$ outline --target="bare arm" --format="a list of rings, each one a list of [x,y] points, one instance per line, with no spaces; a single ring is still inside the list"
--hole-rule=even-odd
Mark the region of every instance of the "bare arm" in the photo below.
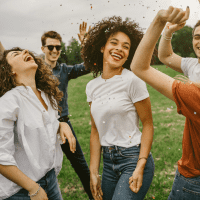
[[[38,190],[39,186],[37,183],[28,177],[20,170],[15,166],[7,165],[0,165],[0,174],[1,174],[8,179],[25,189],[30,193],[28,194],[33,194]],[[46,194],[44,190],[41,187],[40,190],[38,194],[33,198],[30,199],[35,199],[35,200],[39,199],[44,200],[48,199]]]
[[[142,40],[139,45],[135,53],[133,60],[131,64],[131,70],[140,78],[146,82],[158,91],[173,101],[172,86],[174,79],[170,77],[151,67],[150,68],[150,63],[154,48],[159,37],[167,21],[169,21],[173,23],[182,23],[186,21],[189,17],[189,8],[187,8],[185,12],[181,11],[180,9],[174,8],[170,6],[168,10],[160,10],[156,16],[151,24]],[[142,59],[144,54],[146,59]]]
[[[150,97],[139,102],[137,102],[134,104],[136,108],[138,114],[143,126],[141,142],[141,146],[140,151],[139,158],[148,158],[151,149],[153,138],[154,129],[153,126],[153,121],[151,108]],[[139,191],[143,181],[143,174],[147,159],[140,159],[137,164],[135,171],[133,173],[132,177],[130,177],[129,182],[131,190],[136,193]]]
[[[158,51],[158,56],[161,62],[165,63],[164,64],[178,72],[183,73],[183,72],[181,68],[181,63],[182,57],[174,53],[172,47],[171,42],[168,38],[172,37],[173,32],[174,32],[184,27],[185,23],[179,24],[181,25],[169,23],[168,22],[167,26],[166,26],[160,41]]]
[[[92,115],[93,114],[90,114],[91,118],[91,127],[90,146],[90,183],[91,191],[95,200],[100,200],[103,198],[101,197],[103,194],[101,188],[101,183],[99,175],[99,170],[101,155],[101,146],[99,138],[99,134],[93,118]],[[90,108],[92,103],[93,102],[90,102]]]

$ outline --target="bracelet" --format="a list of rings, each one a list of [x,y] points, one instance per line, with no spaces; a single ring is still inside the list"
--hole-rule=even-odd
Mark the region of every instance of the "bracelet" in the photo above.
[[[171,40],[172,39],[172,35],[171,37],[168,37],[164,34],[163,36],[165,40]]]
[[[145,157],[141,157],[140,159],[139,157],[137,162],[141,159],[146,159],[147,162],[147,158]]]
[[[40,184],[38,184],[39,186],[38,190],[33,194],[31,196],[30,192],[28,195],[31,197],[33,197],[37,195],[41,187]]]

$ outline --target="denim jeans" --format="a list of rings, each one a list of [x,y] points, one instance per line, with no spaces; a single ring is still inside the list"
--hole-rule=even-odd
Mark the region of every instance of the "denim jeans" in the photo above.
[[[38,181],[37,181],[45,191],[47,194],[49,200],[62,200],[62,198],[58,183],[57,177],[56,177],[54,169],[52,169],[42,178]],[[8,198],[5,200],[30,200],[30,197],[28,195],[28,191],[24,189],[21,189],[19,192]]]
[[[142,187],[140,189],[138,193],[133,193],[129,187],[129,179],[132,175],[136,167],[140,151],[140,145],[139,145],[128,148],[120,147],[116,146],[108,147],[103,147],[103,164],[104,162],[103,169],[102,182],[103,200],[143,200],[148,190],[153,179],[154,173],[154,162],[151,153],[149,155],[144,171]]]
[[[90,172],[86,161],[80,145],[78,141],[72,126],[70,122],[70,120],[68,120],[67,123],[70,127],[74,136],[76,139],[76,149],[75,153],[72,153],[70,150],[69,144],[67,140],[66,139],[66,143],[61,145],[61,147],[67,158],[70,162],[75,171],[79,177],[86,192],[90,199],[93,199],[93,197],[91,193],[90,186]]]
[[[191,178],[187,178],[180,174],[178,170],[179,169],[177,169],[174,181],[172,188],[172,189],[168,198],[168,200],[200,200],[200,176],[195,177]]]

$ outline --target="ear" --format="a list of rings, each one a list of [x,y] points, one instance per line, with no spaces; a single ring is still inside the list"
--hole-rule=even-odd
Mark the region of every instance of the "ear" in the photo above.
[[[41,49],[43,52],[44,53],[45,53],[44,48],[44,46],[42,46]]]
[[[100,50],[101,52],[102,53],[103,53],[105,48],[104,46],[103,47],[102,46]]]

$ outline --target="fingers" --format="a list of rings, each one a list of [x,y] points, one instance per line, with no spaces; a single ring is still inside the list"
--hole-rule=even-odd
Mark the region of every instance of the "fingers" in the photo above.
[[[188,20],[190,12],[189,6],[188,8],[187,6],[186,11],[181,10],[183,9],[178,8],[174,8],[170,6],[168,10],[169,15],[168,20],[170,22],[174,24],[179,24],[185,22],[187,20]]]
[[[68,139],[68,142],[70,147],[70,151],[73,153],[75,153],[76,149],[76,140],[74,136],[70,136]]]
[[[130,186],[128,187],[135,193],[137,193],[138,192],[137,187],[137,179],[132,178],[131,184],[129,181]]]
[[[83,21],[81,25],[80,23],[79,30],[80,32],[85,31],[86,31],[87,26],[87,22],[85,22]]]
[[[65,136],[63,132],[60,132],[61,139],[63,143],[63,145],[66,141],[66,140]]]

